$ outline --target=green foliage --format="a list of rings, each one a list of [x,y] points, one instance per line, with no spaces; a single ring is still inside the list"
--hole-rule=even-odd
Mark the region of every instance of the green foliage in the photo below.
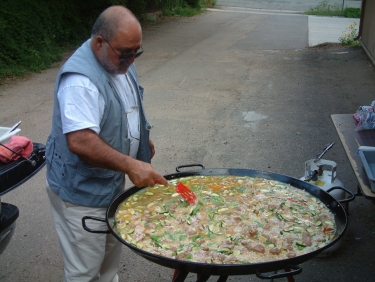
[[[12,76],[21,76],[29,72],[38,72],[42,69],[48,68],[53,63],[61,59],[63,51],[69,46],[79,44],[90,36],[91,30],[93,23],[100,12],[110,5],[120,3],[125,1],[105,0],[97,0],[93,1],[87,0],[80,1],[72,0],[2,0],[0,11],[0,33],[2,36],[0,43],[0,78]]]
[[[184,16],[189,17],[193,16],[197,14],[197,10],[193,8],[189,7],[177,7],[175,8],[163,10],[163,15],[166,16]]]
[[[128,0],[126,5],[125,6],[129,9],[139,18],[144,14],[146,13],[147,9],[147,0],[132,0],[134,1]]]
[[[202,1],[198,0],[186,0],[187,5],[192,8],[200,8],[201,3],[200,2]]]
[[[359,8],[348,8],[348,7],[344,9],[344,16],[348,18],[360,18],[361,13],[361,9]]]
[[[303,13],[308,15],[327,16],[337,16],[351,18],[360,18],[360,8],[351,8],[345,7],[347,8],[343,9],[343,6],[337,3],[333,4],[329,4],[327,0],[323,0],[323,1],[319,3],[316,7],[311,7],[307,12]]]
[[[349,29],[348,33],[344,34],[344,36],[339,38],[339,40],[343,45],[350,46],[360,46],[360,42],[357,39],[358,35],[358,31],[357,30],[358,22],[355,22],[349,26],[348,31]]]
[[[147,12],[162,11],[164,15],[183,16],[190,16],[200,13],[207,5],[215,5],[216,0],[0,0],[0,32],[2,39],[0,43],[0,80],[11,76],[22,76],[30,72],[36,72],[49,67],[55,62],[60,60],[64,51],[68,48],[75,48],[90,37],[92,27],[99,14],[107,7],[119,4],[128,7],[140,20]]]
[[[216,0],[204,0],[204,6],[210,8],[212,8],[216,6]]]
[[[323,1],[319,3],[316,7],[311,7],[305,14],[311,15],[328,16],[343,16],[344,14],[342,10],[342,6],[336,3],[332,5],[328,3],[328,0],[323,0]]]
[[[202,12],[207,5],[206,4],[207,0],[184,0],[186,1],[180,0],[164,0],[162,9],[164,17],[165,16],[180,16],[189,17],[193,16]],[[213,1],[208,1],[211,2]]]

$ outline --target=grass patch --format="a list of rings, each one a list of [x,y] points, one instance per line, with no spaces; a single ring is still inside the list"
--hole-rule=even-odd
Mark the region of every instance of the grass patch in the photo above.
[[[216,4],[216,0],[191,0],[187,1],[182,1],[179,6],[173,7],[167,7],[162,10],[162,15],[165,16],[190,17],[191,17],[195,15],[200,14],[205,11],[206,8],[211,7],[215,7]]]
[[[345,8],[341,5],[336,3],[332,4],[329,3],[328,0],[324,0],[317,5],[318,6],[312,7],[307,11],[303,13],[307,15],[326,16],[334,16],[352,18],[360,18],[360,8],[351,8],[345,7]]]
[[[361,9],[359,8],[346,8],[345,7],[344,12],[345,17],[350,18],[360,18],[361,13]]]
[[[167,9],[163,10],[163,16],[172,16],[187,17],[191,17],[195,15],[199,14],[203,11],[199,8],[185,7],[175,7],[177,8]]]

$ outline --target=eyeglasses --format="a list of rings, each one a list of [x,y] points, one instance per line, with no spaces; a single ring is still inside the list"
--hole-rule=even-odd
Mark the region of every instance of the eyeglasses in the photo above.
[[[142,50],[140,50],[136,53],[123,53],[120,55],[117,54],[117,53],[107,40],[102,36],[102,37],[104,40],[110,47],[113,51],[118,57],[120,62],[127,61],[132,58],[138,58],[144,51],[141,45],[140,49]]]

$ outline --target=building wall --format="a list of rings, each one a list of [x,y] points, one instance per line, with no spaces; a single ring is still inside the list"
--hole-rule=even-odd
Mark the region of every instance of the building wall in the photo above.
[[[375,0],[365,0],[367,1],[363,1],[364,7],[364,13],[362,21],[362,27],[361,42],[363,47],[373,62],[375,62],[374,57],[375,59]]]

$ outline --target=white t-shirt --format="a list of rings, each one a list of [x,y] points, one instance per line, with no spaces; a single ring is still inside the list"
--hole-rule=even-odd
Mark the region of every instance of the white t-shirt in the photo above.
[[[95,85],[91,81],[88,77],[80,74],[66,74],[61,78],[57,95],[60,106],[63,132],[65,134],[70,132],[88,128],[99,134],[100,132],[100,125],[105,106],[105,101]],[[128,121],[128,134],[130,141],[130,156],[134,158],[136,157],[139,145],[140,130],[139,126],[139,108],[133,85],[130,79],[126,79],[126,75],[117,75],[111,76],[119,93],[124,106]]]

